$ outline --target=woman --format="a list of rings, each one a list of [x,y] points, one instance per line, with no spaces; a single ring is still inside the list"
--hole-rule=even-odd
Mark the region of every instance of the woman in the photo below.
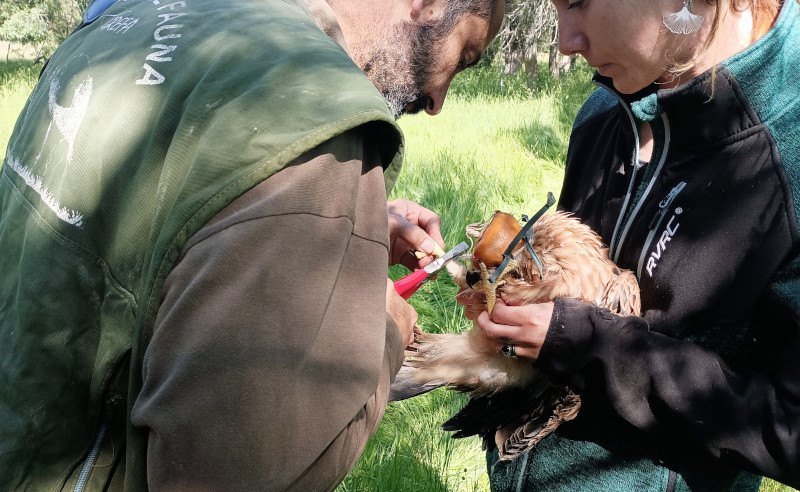
[[[619,317],[570,298],[551,303],[516,307],[499,301],[491,317],[484,311],[477,319],[485,336],[500,347],[511,340],[518,357],[525,357],[557,381],[578,381],[583,403],[579,416],[517,460],[502,463],[490,452],[489,471],[494,490],[757,490],[762,474],[800,488],[800,195],[800,48],[800,16],[797,0],[702,0],[682,6],[678,0],[554,0],[559,15],[560,51],[581,55],[598,70],[594,78],[601,88],[588,99],[574,123],[559,207],[575,214],[603,237],[614,261],[637,274],[642,292],[642,317]],[[461,294],[461,304],[480,302],[474,295]]]

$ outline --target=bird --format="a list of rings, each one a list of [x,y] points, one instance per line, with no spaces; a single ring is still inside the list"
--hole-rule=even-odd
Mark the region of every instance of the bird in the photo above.
[[[567,297],[593,303],[619,315],[640,315],[641,305],[638,282],[633,272],[618,267],[608,256],[608,249],[597,234],[570,213],[560,211],[544,214],[546,206],[531,223],[523,215],[522,223],[511,214],[497,210],[488,221],[466,226],[466,236],[478,239],[461,259],[464,263],[451,261],[446,268],[461,291],[473,290],[485,293],[486,303],[467,306],[474,318],[484,309],[491,314],[498,295],[511,305],[547,302],[559,297]],[[476,435],[481,438],[485,449],[498,449],[500,460],[511,460],[532,448],[564,422],[576,418],[580,408],[580,396],[569,385],[557,384],[536,369],[530,361],[502,354],[486,339],[473,320],[473,326],[465,332],[438,334],[415,330],[415,341],[407,347],[404,365],[393,386],[390,399],[395,401],[415,396],[442,386],[469,394],[468,403],[441,427],[447,431],[454,431],[453,439]]]

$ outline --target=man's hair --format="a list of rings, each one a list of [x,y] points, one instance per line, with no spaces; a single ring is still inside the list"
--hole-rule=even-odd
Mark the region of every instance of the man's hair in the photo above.
[[[495,7],[498,2],[504,2],[507,0],[449,0],[443,17],[441,22],[448,33],[453,28],[461,18],[469,14],[474,15],[482,19],[489,19]]]

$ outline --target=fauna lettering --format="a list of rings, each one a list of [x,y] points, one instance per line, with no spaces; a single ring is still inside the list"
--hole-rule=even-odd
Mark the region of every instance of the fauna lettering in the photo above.
[[[159,11],[168,9],[168,11],[158,14],[160,20],[152,36],[157,43],[151,46],[152,52],[147,55],[146,61],[143,65],[144,75],[134,82],[138,85],[157,85],[163,83],[166,78],[159,69],[158,63],[168,63],[172,61],[171,53],[178,48],[178,44],[165,44],[164,41],[178,39],[182,36],[179,30],[185,26],[182,24],[168,23],[187,14],[179,10],[187,7],[184,0],[161,5],[159,0],[152,0],[153,4],[157,6]]]

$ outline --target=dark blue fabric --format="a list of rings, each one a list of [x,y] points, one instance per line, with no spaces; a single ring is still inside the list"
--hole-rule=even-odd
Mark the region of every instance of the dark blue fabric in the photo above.
[[[87,8],[84,14],[83,20],[84,24],[88,24],[99,18],[102,13],[106,11],[116,0],[93,0]]]
[[[596,444],[589,442],[573,441],[553,433],[541,441],[534,450],[512,461],[499,461],[497,450],[487,453],[487,463],[492,491],[592,492],[603,491],[626,492],[659,492],[668,490],[670,470],[646,458],[617,455]],[[759,490],[761,477],[747,473],[741,473],[725,466],[701,470],[697,473],[680,475],[672,474],[675,492],[716,492],[722,490],[741,492],[755,492]]]

